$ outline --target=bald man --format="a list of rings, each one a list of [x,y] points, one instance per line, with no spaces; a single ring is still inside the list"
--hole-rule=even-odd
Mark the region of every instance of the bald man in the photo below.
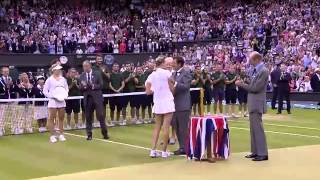
[[[250,126],[251,142],[251,154],[246,156],[246,158],[252,158],[253,161],[264,161],[268,160],[268,153],[266,139],[262,121],[262,114],[266,113],[267,108],[266,105],[266,91],[268,80],[269,73],[263,62],[263,56],[257,52],[251,52],[249,59],[249,63],[254,67],[253,72],[251,75],[251,79],[249,85],[240,80],[236,80],[236,85],[248,91],[248,106]]]
[[[92,140],[92,128],[93,116],[94,110],[96,110],[97,118],[100,123],[101,131],[102,134],[104,139],[109,139],[107,128],[105,122],[105,115],[103,109],[104,108],[103,101],[102,89],[103,85],[103,81],[101,76],[98,72],[94,71],[93,71],[91,63],[88,61],[84,61],[83,64],[83,71],[84,71],[80,76],[80,88],[83,93],[84,99],[84,106],[85,110],[86,122],[87,139],[88,141]]]

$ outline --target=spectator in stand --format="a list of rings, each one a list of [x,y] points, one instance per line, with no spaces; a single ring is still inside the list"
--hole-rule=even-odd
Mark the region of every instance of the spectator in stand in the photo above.
[[[311,85],[313,92],[320,92],[320,68],[316,68],[315,71],[316,72],[312,75],[311,80]]]
[[[296,84],[297,89],[295,89],[299,92],[312,92],[312,90],[310,78],[309,76],[304,76],[304,77],[299,79]]]

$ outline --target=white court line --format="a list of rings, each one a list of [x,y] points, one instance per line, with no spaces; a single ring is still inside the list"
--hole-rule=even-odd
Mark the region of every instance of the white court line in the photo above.
[[[151,150],[151,148],[147,148],[142,146],[135,145],[124,143],[113,141],[102,139],[97,138],[93,138],[93,140],[94,140],[110,143],[120,145],[131,147],[139,149],[147,150]],[[63,134],[76,137],[83,138],[88,138],[85,136],[71,133],[65,133]]]
[[[284,125],[278,124],[268,123],[264,123],[262,124],[270,126],[283,127],[294,128],[298,129],[302,129],[313,130],[320,131],[320,129],[319,128],[315,128],[302,126],[298,126]],[[234,122],[245,123],[249,123],[249,121],[233,120],[228,120],[228,122]]]
[[[93,138],[93,140],[115,144],[130,147],[140,149],[146,150],[150,151],[151,149],[152,148],[148,148],[141,146],[131,144],[123,143],[115,141],[108,140],[96,138]],[[290,133],[284,132],[272,131],[268,131],[267,129],[266,133],[278,134],[294,136],[304,137],[320,139],[320,136],[306,135],[302,134]],[[82,138],[87,138],[86,136],[70,133],[63,133],[66,135]],[[229,126],[230,129],[235,129],[249,131],[251,130],[248,128],[235,127]]]
[[[96,138],[92,138],[93,140],[97,140],[98,141],[110,143],[114,144],[121,145],[134,148],[146,150],[150,151],[151,149],[152,148],[148,148],[141,146],[131,144],[123,143],[115,141],[108,140]],[[87,136],[80,135],[71,133],[63,133],[66,135],[82,138],[87,138]],[[177,155],[181,157],[185,157],[185,155]],[[170,152],[171,156],[172,155],[174,154]]]
[[[282,132],[274,131],[270,131],[266,130],[268,131],[264,131],[268,133],[279,134],[286,135],[295,136],[304,137],[313,138],[320,139],[320,136],[307,135],[301,134],[292,133]],[[230,129],[234,129],[243,130],[249,131],[251,130],[247,128],[235,127],[229,127]]]

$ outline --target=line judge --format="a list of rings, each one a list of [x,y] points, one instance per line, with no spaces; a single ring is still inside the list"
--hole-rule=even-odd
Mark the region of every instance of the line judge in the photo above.
[[[263,58],[262,55],[255,51],[250,54],[249,58],[249,62],[254,68],[251,78],[249,85],[240,80],[236,80],[236,85],[248,91],[248,106],[250,126],[251,142],[251,154],[246,156],[246,158],[252,158],[253,161],[263,161],[268,160],[268,154],[266,138],[263,126],[262,119],[262,114],[265,113],[267,109],[266,104],[266,90],[268,81],[269,73],[263,62]]]

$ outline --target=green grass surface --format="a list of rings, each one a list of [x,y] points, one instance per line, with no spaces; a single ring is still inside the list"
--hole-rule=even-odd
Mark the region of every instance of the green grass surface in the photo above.
[[[49,134],[29,134],[31,135],[9,136],[0,138],[0,180],[24,179],[41,177],[99,169],[138,164],[158,162],[165,160],[159,159],[152,159],[148,157],[148,151],[142,149],[95,140],[88,142],[83,138],[67,135],[67,141],[63,143],[51,144],[48,142]],[[316,110],[305,110],[295,109],[292,115],[285,115],[277,116],[274,112],[270,111],[265,117],[265,128],[267,132],[268,144],[269,148],[276,148],[291,147],[307,145],[320,144],[320,111]],[[139,125],[141,126],[117,127],[109,129],[112,141],[120,142],[145,147],[150,147],[152,129],[153,125]],[[247,119],[239,119],[230,122],[231,148],[231,153],[249,151],[249,135],[248,126],[249,124]],[[75,131],[69,131],[69,133],[80,135],[85,135],[85,130],[79,130]],[[94,134],[95,138],[101,138],[100,129],[95,129]],[[171,146],[169,150],[175,150],[177,146]],[[169,160],[172,160],[183,157],[174,157]]]

